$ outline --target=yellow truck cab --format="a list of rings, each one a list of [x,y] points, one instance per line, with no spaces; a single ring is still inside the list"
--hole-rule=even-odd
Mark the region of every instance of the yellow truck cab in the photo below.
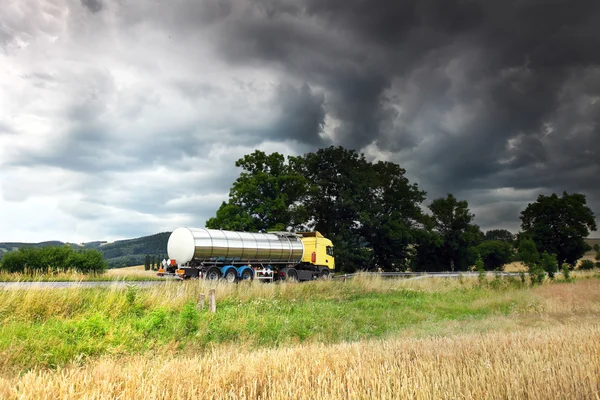
[[[318,267],[325,267],[332,272],[335,270],[335,262],[333,248],[333,244],[331,240],[326,238],[320,233],[315,231],[316,232],[298,232],[304,247],[304,253],[301,262],[304,263],[311,264]]]

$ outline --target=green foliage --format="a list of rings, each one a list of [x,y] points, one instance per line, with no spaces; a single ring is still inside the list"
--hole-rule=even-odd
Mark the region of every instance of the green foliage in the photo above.
[[[555,274],[558,270],[558,263],[555,254],[548,254],[545,250],[540,259],[540,268],[545,271],[548,275],[550,279],[554,279]]]
[[[591,260],[584,260],[580,263],[579,268],[581,270],[589,270],[594,269],[595,265],[595,263]]]
[[[102,273],[107,269],[107,264],[98,250],[87,249],[77,250],[70,246],[47,247],[22,247],[18,250],[7,253],[3,258],[0,264],[0,271],[12,273],[17,272],[31,274],[45,274],[72,271],[83,273]]]
[[[503,270],[505,264],[511,261],[514,253],[512,245],[508,241],[490,240],[486,240],[478,245],[476,248],[477,252],[483,259],[486,270]]]
[[[146,254],[145,259],[144,268],[146,271],[150,270],[150,258],[149,254]]]
[[[515,235],[509,231],[504,229],[496,229],[492,230],[487,230],[483,238],[487,241],[498,241],[507,242],[512,244],[515,239]]]
[[[546,251],[551,254],[556,254],[559,265],[565,262],[571,265],[575,265],[576,261],[583,256],[589,247],[584,240],[589,234],[591,229],[594,232],[597,228],[594,215],[591,209],[587,207],[585,195],[576,193],[570,194],[563,192],[562,198],[554,194],[550,196],[540,195],[535,203],[530,203],[520,216],[523,231],[531,236],[540,251]]]
[[[486,272],[484,266],[484,262],[480,255],[478,255],[477,258],[475,265],[478,272],[478,280],[480,285],[481,285],[485,282],[486,278]]]
[[[125,293],[127,302],[130,306],[134,305],[136,300],[138,289],[136,285],[134,284],[127,284]]]
[[[539,261],[539,254],[536,246],[532,239],[528,237],[524,237],[519,241],[518,255],[521,260],[529,270],[533,269]]]
[[[478,253],[472,248],[478,245],[484,237],[478,226],[471,223],[475,215],[469,212],[467,201],[458,201],[452,194],[448,194],[446,198],[439,198],[434,200],[429,207],[433,215],[424,223],[430,232],[418,236],[417,264],[415,269],[432,271],[443,270],[467,270],[475,261]]]
[[[62,247],[66,245],[78,250],[99,250],[107,263],[109,268],[116,268],[144,264],[146,254],[156,254],[165,250],[170,232],[164,232],[158,234],[132,239],[116,241],[112,243],[108,243],[99,241],[89,242],[81,244],[66,244],[58,241],[35,243],[37,244],[25,243],[0,243],[0,247],[16,251],[22,248],[27,248]],[[10,254],[10,251],[3,254]]]
[[[180,314],[179,325],[179,331],[181,335],[186,336],[196,332],[198,329],[199,318],[199,314],[193,301],[190,301],[185,304]]]
[[[212,228],[246,231],[288,230],[317,230],[334,242],[337,268],[346,272],[370,268],[395,269],[402,270],[408,267],[416,229],[421,223],[422,214],[418,205],[425,197],[425,193],[409,183],[405,176],[405,171],[396,164],[387,162],[369,163],[361,153],[334,146],[296,157],[286,157],[277,153],[267,155],[259,150],[238,160],[235,164],[243,170],[231,189],[229,200],[221,205],[214,218],[208,220],[206,226]]]
[[[117,268],[129,266],[145,264],[146,255],[153,254],[157,254],[166,250],[170,232],[163,232],[158,234],[132,239],[116,241],[99,247],[98,248],[102,253],[110,268]]]
[[[148,289],[139,289],[136,304],[140,305],[139,312],[132,313],[130,304],[124,300],[123,290],[104,288],[28,292],[22,291],[0,297],[0,354],[11,354],[3,363],[17,368],[54,367],[67,365],[80,357],[97,357],[116,354],[123,355],[171,349],[174,341],[184,349],[206,349],[221,343],[254,347],[274,347],[293,342],[321,342],[334,343],[384,337],[410,329],[435,331],[451,322],[471,321],[493,316],[504,316],[522,308],[527,309],[529,301],[526,293],[515,290],[511,296],[499,297],[488,289],[463,287],[442,292],[431,292],[398,287],[384,291],[369,289],[349,281],[344,286],[333,282],[323,290],[323,285],[303,284],[295,290],[277,285],[273,287],[276,294],[268,298],[261,296],[239,298],[233,295],[220,299],[216,314],[197,311],[193,301],[166,305],[155,301],[156,292]]]
[[[236,162],[236,166],[242,168],[242,172],[231,188],[228,202],[224,202],[217,212],[215,217],[208,220],[206,226],[213,229],[224,229],[242,231],[264,232],[270,230],[284,230],[297,227],[306,220],[306,213],[302,202],[307,190],[307,180],[295,170],[293,157],[288,157],[287,162],[284,156],[278,153],[267,154],[257,149],[255,152],[240,159]]]
[[[544,280],[546,276],[546,273],[542,267],[538,264],[537,264],[530,268],[529,270],[529,274],[531,281],[531,285],[541,284]]]
[[[597,252],[597,254],[600,254],[600,244],[596,243],[592,246],[593,250]],[[598,258],[598,255],[597,256]]]
[[[565,263],[564,263],[562,265],[562,271],[565,281],[570,281],[570,271],[569,264]]]

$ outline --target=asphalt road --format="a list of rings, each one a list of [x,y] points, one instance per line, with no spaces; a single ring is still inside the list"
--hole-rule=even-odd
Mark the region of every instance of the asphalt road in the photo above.
[[[141,287],[147,287],[164,284],[172,280],[171,278],[165,281],[93,281],[71,282],[0,282],[0,289],[10,290],[11,289],[48,289],[71,288],[115,287],[125,288],[129,283]],[[419,279],[438,277],[436,278],[452,278],[457,279],[462,276],[465,277],[474,277],[478,276],[478,272],[446,272],[424,273],[388,272],[382,273],[370,273],[365,275],[386,277],[389,278]],[[335,275],[334,279],[339,280],[352,278],[358,274]],[[500,272],[500,276],[519,276],[519,273],[512,273]],[[487,276],[494,276],[494,273],[488,271]]]

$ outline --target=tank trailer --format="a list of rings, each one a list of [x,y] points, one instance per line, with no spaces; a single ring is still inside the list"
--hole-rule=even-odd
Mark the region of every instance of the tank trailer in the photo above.
[[[180,279],[201,278],[212,280],[224,279],[230,282],[255,279],[267,281],[288,280],[305,281],[328,277],[335,269],[335,263],[332,242],[318,232],[302,232],[296,233],[282,232],[257,233],[182,227],[174,230],[169,237],[167,247],[169,259],[164,261],[158,272],[158,276],[172,276]]]

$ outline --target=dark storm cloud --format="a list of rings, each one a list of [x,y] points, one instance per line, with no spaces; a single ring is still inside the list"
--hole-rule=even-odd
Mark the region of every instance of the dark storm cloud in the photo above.
[[[585,193],[599,214],[600,199],[593,183],[600,172],[600,2],[593,0],[574,0],[494,2],[431,0],[411,1],[306,0],[302,1],[254,1],[237,3],[243,11],[229,14],[219,25],[219,50],[231,62],[274,67],[325,91],[327,114],[338,121],[335,130],[335,142],[359,149],[371,144],[400,155],[397,160],[408,162],[426,190],[437,196],[451,191],[467,194],[471,188],[511,187],[561,192],[564,188]],[[316,137],[321,125],[304,125],[302,130],[288,129],[301,141],[303,137]],[[498,219],[506,217],[506,213],[498,212]]]
[[[325,118],[324,95],[315,93],[311,89],[306,83],[299,88],[296,88],[290,85],[282,84],[277,89],[275,97],[273,101],[273,111],[277,117],[277,122],[272,128],[272,136],[277,139],[293,139],[316,146],[320,146],[324,143],[318,135],[322,130]]]
[[[103,8],[103,4],[101,0],[81,0],[82,5],[86,7],[88,9],[93,13],[95,13],[102,10]]]

